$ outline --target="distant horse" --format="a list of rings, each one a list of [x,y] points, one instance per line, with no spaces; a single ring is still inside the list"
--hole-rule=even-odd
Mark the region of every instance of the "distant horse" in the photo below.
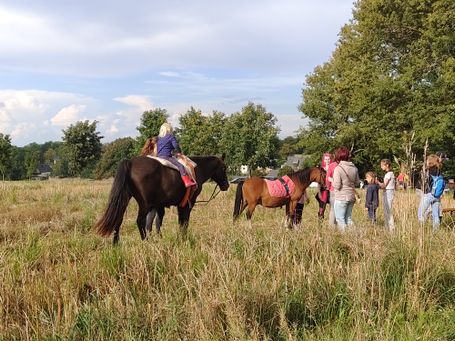
[[[245,208],[247,208],[246,216],[251,227],[251,217],[257,205],[261,205],[269,208],[280,207],[286,204],[286,225],[289,227],[291,223],[291,216],[295,209],[297,203],[304,193],[307,187],[313,182],[318,182],[322,189],[325,184],[325,178],[326,174],[325,170],[317,167],[313,167],[298,171],[288,175],[290,179],[294,182],[295,188],[294,192],[288,197],[272,197],[269,192],[266,180],[259,177],[253,177],[248,179],[244,182],[239,183],[237,188],[233,215],[234,221],[238,218]]]
[[[186,233],[192,208],[198,196],[202,190],[202,184],[211,179],[217,183],[221,190],[226,191],[229,185],[226,173],[226,167],[222,158],[211,156],[204,157],[195,156],[190,158],[197,164],[196,171],[196,179],[198,187],[187,205],[183,207],[179,205],[186,191],[178,171],[164,166],[158,161],[147,157],[135,157],[130,160],[125,160],[120,163],[111,191],[106,210],[95,226],[100,235],[107,236],[114,232],[113,243],[117,244],[119,240],[119,232],[123,219],[123,215],[132,196],[138,203],[139,208],[136,222],[142,239],[146,239],[146,219],[147,213],[155,209],[164,214],[164,207],[178,206],[178,220],[182,232]]]

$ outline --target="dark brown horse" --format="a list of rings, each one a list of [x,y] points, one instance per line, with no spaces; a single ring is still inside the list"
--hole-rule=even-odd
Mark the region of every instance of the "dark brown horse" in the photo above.
[[[156,160],[146,157],[135,157],[130,160],[125,160],[120,163],[116,176],[113,183],[107,207],[103,215],[96,224],[97,232],[103,236],[108,236],[114,231],[113,243],[119,243],[119,231],[123,220],[123,216],[131,197],[135,198],[139,207],[137,219],[137,225],[142,239],[146,239],[146,219],[147,213],[155,209],[164,214],[164,207],[178,206],[178,220],[182,232],[186,234],[191,210],[202,189],[202,184],[211,179],[217,183],[221,190],[226,191],[229,185],[226,173],[226,167],[222,158],[213,156],[201,157],[195,156],[190,158],[197,164],[196,171],[196,179],[198,186],[190,201],[184,208],[179,205],[186,191],[178,171],[166,167]]]
[[[265,179],[258,177],[253,177],[248,179],[244,182],[239,183],[237,188],[233,215],[234,221],[238,218],[245,208],[247,208],[246,216],[251,228],[251,217],[257,205],[261,205],[269,208],[280,207],[286,204],[286,224],[289,228],[291,221],[291,215],[294,211],[297,203],[305,192],[306,188],[313,182],[318,182],[322,189],[325,184],[325,178],[326,174],[325,170],[317,167],[313,167],[298,171],[288,175],[294,183],[295,189],[290,197],[272,197],[269,192]]]

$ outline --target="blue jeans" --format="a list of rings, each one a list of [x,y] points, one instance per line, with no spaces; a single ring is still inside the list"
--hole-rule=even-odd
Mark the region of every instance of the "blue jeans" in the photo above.
[[[343,201],[335,200],[334,205],[334,210],[337,224],[339,227],[343,232],[347,225],[351,225],[353,224],[352,219],[352,212],[354,204],[354,202],[352,201]]]
[[[174,157],[170,156],[171,157],[165,156],[159,156],[159,157],[167,160],[177,167],[178,168],[181,175],[182,176],[183,176],[187,175],[185,167]]]
[[[385,190],[383,193],[383,203],[384,219],[385,227],[391,230],[395,229],[394,228],[394,220],[392,207],[393,203],[394,195],[395,190]]]
[[[426,213],[431,205],[431,209],[433,221],[433,229],[438,229],[440,222],[440,198],[436,198],[430,193],[422,195],[418,211],[418,218],[421,223],[424,223],[427,215]]]

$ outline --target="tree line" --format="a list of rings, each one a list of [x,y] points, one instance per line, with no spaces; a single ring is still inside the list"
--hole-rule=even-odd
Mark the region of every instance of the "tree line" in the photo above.
[[[108,143],[102,144],[103,137],[97,129],[97,122],[82,121],[74,123],[64,130],[61,142],[47,142],[43,144],[32,143],[23,147],[12,146],[9,135],[0,134],[0,170],[5,179],[17,180],[30,178],[40,164],[46,164],[52,167],[54,176],[71,177],[107,178],[114,175],[120,160],[138,155],[147,138],[158,135],[160,125],[169,119],[168,112],[160,107],[143,113],[137,128],[138,136],[134,138],[130,137],[120,138]],[[286,153],[299,151],[293,138],[278,139],[279,130],[276,117],[260,104],[249,103],[240,111],[228,116],[221,112],[215,111],[209,115],[205,115],[199,110],[192,107],[179,118],[179,127],[175,130],[183,152],[187,155],[219,155],[226,154],[226,161],[230,172],[235,174],[243,163],[253,170],[259,167],[270,167],[277,166],[282,158],[286,157]]]

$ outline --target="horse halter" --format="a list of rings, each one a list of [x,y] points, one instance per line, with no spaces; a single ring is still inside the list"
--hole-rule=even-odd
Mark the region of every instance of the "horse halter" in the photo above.
[[[320,190],[326,190],[326,183],[325,179],[326,175],[326,171],[321,167],[318,167],[320,174],[319,185],[320,183]]]

